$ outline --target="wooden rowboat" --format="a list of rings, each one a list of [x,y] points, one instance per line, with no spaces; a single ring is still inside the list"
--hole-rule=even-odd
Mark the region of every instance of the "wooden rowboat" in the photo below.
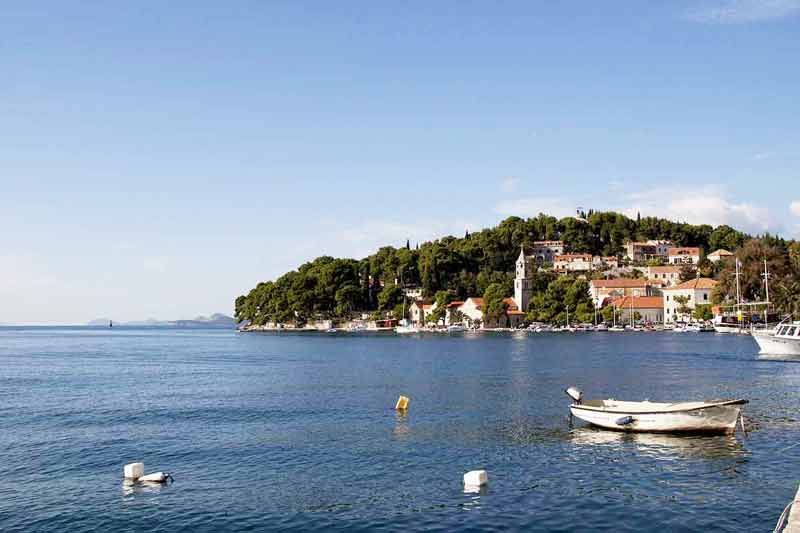
[[[614,430],[638,432],[691,432],[734,433],[739,420],[744,424],[741,412],[742,406],[749,401],[745,399],[695,401],[673,403],[620,401],[612,399],[602,400],[583,400],[581,391],[571,387],[565,391],[574,401],[570,406],[571,415],[596,426]]]

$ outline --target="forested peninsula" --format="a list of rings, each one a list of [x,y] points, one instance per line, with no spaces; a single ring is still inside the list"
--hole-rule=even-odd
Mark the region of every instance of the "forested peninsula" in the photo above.
[[[800,313],[800,243],[770,235],[752,236],[728,226],[695,225],[651,217],[631,218],[617,212],[590,212],[560,219],[542,214],[534,218],[509,217],[495,227],[457,237],[450,236],[412,246],[409,242],[399,247],[385,246],[363,259],[320,257],[271,281],[263,282],[235,300],[236,320],[255,324],[278,323],[302,324],[317,319],[347,320],[358,314],[369,313],[375,318],[392,317],[401,319],[406,308],[403,303],[409,287],[417,288],[424,300],[437,302],[442,310],[448,302],[473,296],[486,297],[488,307],[502,307],[502,298],[512,295],[515,263],[521,249],[543,240],[562,240],[569,252],[621,257],[621,265],[636,266],[633,261],[623,258],[626,242],[652,239],[672,241],[676,246],[699,247],[706,254],[719,249],[729,250],[742,262],[740,282],[743,300],[763,299],[763,271],[765,258],[770,272],[771,299],[781,313]],[[561,313],[567,304],[584,315],[576,318],[586,321],[595,310],[588,305],[587,278],[608,277],[608,273],[558,274],[544,265],[533,274],[534,295],[528,312],[530,320],[549,320]],[[696,274],[717,279],[713,303],[731,301],[735,294],[734,260],[712,263],[705,258],[697,265]],[[641,271],[632,269],[619,276],[641,277]]]

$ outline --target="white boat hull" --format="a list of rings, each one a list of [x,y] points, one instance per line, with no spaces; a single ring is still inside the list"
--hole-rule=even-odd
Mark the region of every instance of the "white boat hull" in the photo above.
[[[596,426],[614,430],[637,432],[703,432],[734,433],[742,405],[747,402],[741,400],[722,402],[702,407],[688,408],[684,410],[662,411],[625,410],[594,408],[578,404],[570,405],[571,412],[573,416]],[[625,424],[625,417],[633,418],[631,422]]]
[[[718,333],[729,333],[734,334],[745,333],[749,333],[747,330],[737,325],[715,324],[713,329]]]
[[[776,337],[771,333],[759,332],[752,335],[759,346],[761,354],[782,355],[800,355],[800,337],[790,338]]]

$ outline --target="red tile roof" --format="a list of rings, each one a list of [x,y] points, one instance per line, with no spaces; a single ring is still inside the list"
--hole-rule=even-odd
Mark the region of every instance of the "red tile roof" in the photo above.
[[[643,278],[637,279],[620,278],[618,279],[611,279],[591,280],[590,283],[593,288],[645,288],[646,286],[654,284],[654,280],[648,280]]]
[[[682,266],[652,266],[648,268],[651,273],[677,273],[681,271]]]
[[[510,298],[504,298],[503,300],[508,306],[508,311],[518,311],[518,307],[516,303],[513,299],[513,298],[508,297]]]
[[[623,309],[632,307],[635,309],[662,309],[664,306],[663,298],[660,296],[626,296],[612,300],[612,304],[617,308],[621,308]]]
[[[676,290],[699,289],[711,289],[716,286],[717,282],[715,280],[708,278],[697,278],[679,284],[675,286],[666,288],[663,290]]]
[[[667,256],[680,255],[700,255],[700,247],[675,247],[667,250]]]
[[[725,249],[719,249],[708,255],[711,256],[726,257],[735,255],[733,253]]]

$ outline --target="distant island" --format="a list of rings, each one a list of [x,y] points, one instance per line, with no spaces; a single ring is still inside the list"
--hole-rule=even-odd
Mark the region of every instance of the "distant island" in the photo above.
[[[179,327],[193,328],[204,327],[221,327],[230,328],[235,326],[237,322],[234,318],[220,313],[214,313],[208,317],[202,316],[195,317],[194,319],[164,320],[158,320],[152,318],[140,321],[119,322],[108,318],[97,318],[87,323],[88,326],[101,327],[107,327],[111,324],[118,326],[146,326]]]

